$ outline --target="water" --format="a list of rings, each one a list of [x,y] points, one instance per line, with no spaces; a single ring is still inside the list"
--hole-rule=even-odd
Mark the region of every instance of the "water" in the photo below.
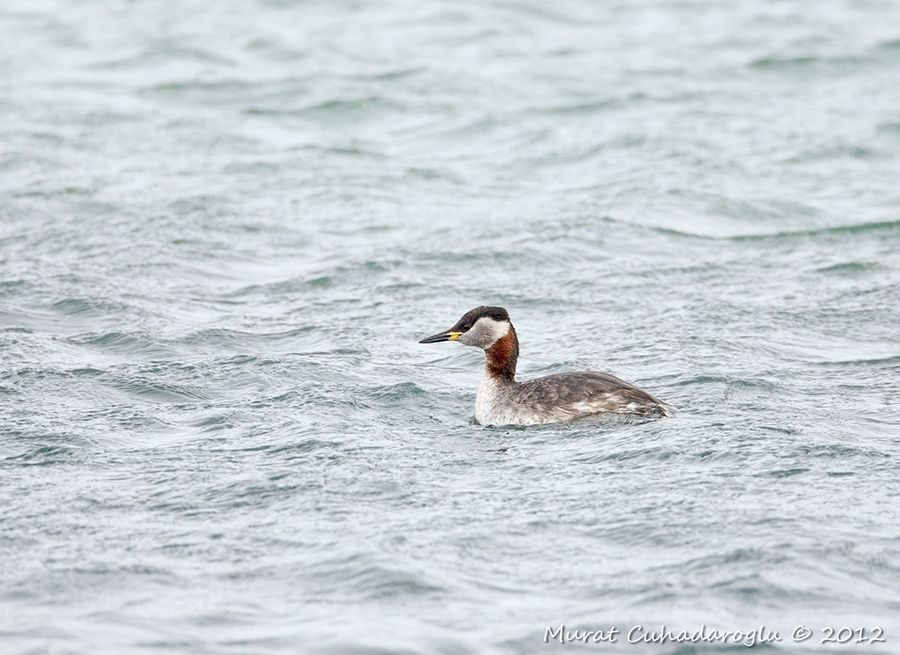
[[[547,626],[750,630],[764,623],[784,636],[764,652],[794,651],[789,632],[800,623],[818,631],[803,652],[897,652],[900,647],[900,184],[900,4],[889,2],[561,2],[45,2],[6,2],[0,10],[0,426],[0,638],[3,653],[580,653],[578,646],[544,645]],[[675,419],[638,424],[591,422],[523,429],[482,428],[471,421],[481,355],[456,344],[416,345],[479,303],[508,307],[522,340],[521,376],[598,368],[637,383],[678,409]],[[819,644],[828,627],[884,627],[886,646]],[[589,643],[586,652],[744,652],[744,646],[630,646]]]

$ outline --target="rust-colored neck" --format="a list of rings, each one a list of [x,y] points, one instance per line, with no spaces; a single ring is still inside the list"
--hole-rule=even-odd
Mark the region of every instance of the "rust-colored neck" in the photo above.
[[[486,358],[486,372],[489,376],[501,379],[508,382],[514,382],[515,378],[516,364],[519,352],[518,339],[514,328],[511,324],[508,333],[497,341],[489,348],[485,350]]]

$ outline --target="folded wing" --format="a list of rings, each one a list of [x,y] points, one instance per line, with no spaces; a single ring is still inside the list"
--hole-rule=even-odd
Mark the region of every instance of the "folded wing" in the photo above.
[[[600,413],[629,414],[651,417],[670,416],[668,407],[646,392],[612,375],[594,372],[553,374],[552,375],[521,383],[518,395],[519,400],[541,413],[554,412],[574,417]]]

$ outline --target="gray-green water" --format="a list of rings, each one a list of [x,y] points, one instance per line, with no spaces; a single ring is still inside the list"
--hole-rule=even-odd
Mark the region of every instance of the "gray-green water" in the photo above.
[[[829,652],[899,652],[900,638],[900,5],[894,2],[560,2],[22,2],[0,6],[0,652],[9,653],[533,653],[576,649],[543,644],[547,625],[751,629],[763,623],[785,635],[772,651],[792,651],[789,632],[801,622],[819,632],[799,648]],[[478,303],[507,306],[522,338],[522,376],[592,367],[632,380],[678,408],[676,419],[641,424],[580,423],[520,430],[480,428],[470,420],[481,356],[456,344],[416,345]],[[818,644],[826,627],[884,627],[886,646]],[[588,652],[718,652],[719,647],[631,646],[587,645]]]

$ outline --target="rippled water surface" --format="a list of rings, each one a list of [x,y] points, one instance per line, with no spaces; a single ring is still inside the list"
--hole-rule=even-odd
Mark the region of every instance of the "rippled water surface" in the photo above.
[[[788,1],[468,2],[127,2],[12,1],[0,5],[0,645],[3,653],[524,653],[583,650],[543,644],[546,626],[752,629],[763,623],[785,634],[771,652],[793,651],[788,632],[801,622],[820,633],[798,648],[831,652],[899,652],[900,637],[900,4],[874,0],[810,3]],[[523,429],[482,428],[471,419],[482,355],[457,344],[417,345],[479,303],[508,307],[522,340],[522,377],[576,369],[607,370],[638,384],[677,407],[677,417],[652,423],[588,422]],[[886,646],[820,645],[825,626],[882,626]],[[723,646],[631,646],[621,642],[586,646],[586,652],[718,652]]]

